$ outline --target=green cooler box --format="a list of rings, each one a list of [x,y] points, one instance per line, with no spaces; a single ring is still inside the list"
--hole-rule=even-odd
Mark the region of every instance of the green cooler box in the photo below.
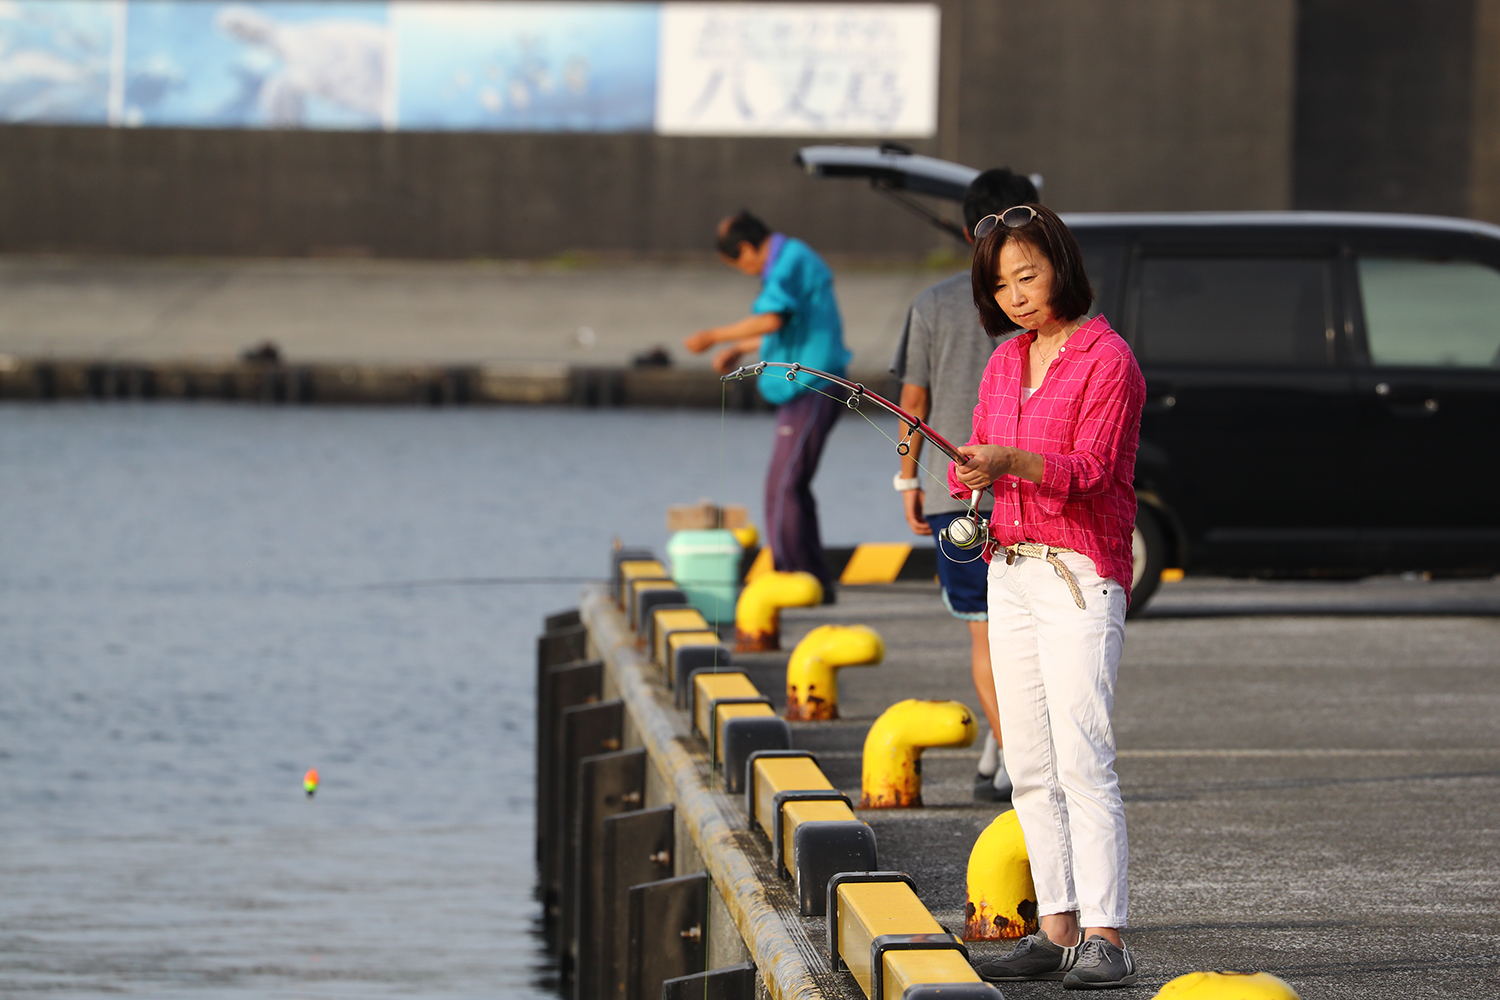
[[[688,596],[689,601],[712,623],[733,622],[738,592],[738,579],[742,548],[731,530],[723,529],[711,530],[683,530],[672,535],[667,545],[667,553],[671,563],[673,580]]]

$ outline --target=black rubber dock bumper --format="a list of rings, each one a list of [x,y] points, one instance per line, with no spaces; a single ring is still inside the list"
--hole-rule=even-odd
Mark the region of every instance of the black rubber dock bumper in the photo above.
[[[724,760],[723,767],[726,790],[731,794],[742,794],[746,786],[747,765],[752,755],[763,751],[786,750],[791,748],[792,740],[791,726],[779,717],[741,716],[728,719],[724,724],[722,736]]]
[[[752,1000],[755,990],[755,967],[751,962],[702,973],[666,980],[663,984],[662,1000]]]
[[[840,873],[867,871],[877,866],[875,833],[866,823],[855,821],[814,821],[800,824],[793,835],[794,879],[801,916],[821,916],[827,912],[827,887],[831,878]]]
[[[662,564],[637,550],[615,561],[613,589],[585,588],[578,619],[588,630],[583,647],[561,634],[574,625],[563,615],[539,645],[539,657],[578,656],[579,660],[538,665],[540,698],[555,717],[539,724],[541,768],[555,787],[538,803],[544,900],[549,905],[548,940],[571,1000],[610,1000],[682,996],[786,1000],[894,1000],[919,986],[937,989],[919,996],[994,999],[953,940],[917,896],[907,875],[879,872],[875,830],[855,814],[847,793],[834,785],[813,754],[792,748],[793,733],[746,670],[735,669],[716,632],[695,609],[676,608],[670,598],[643,610],[644,596],[673,588]],[[592,688],[580,677],[596,660],[603,661],[603,678],[592,700],[568,703]],[[872,954],[880,972],[875,994],[869,993]]]

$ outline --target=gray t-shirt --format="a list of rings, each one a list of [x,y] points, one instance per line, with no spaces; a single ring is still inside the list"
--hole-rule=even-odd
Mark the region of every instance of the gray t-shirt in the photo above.
[[[930,405],[927,422],[942,436],[957,445],[969,441],[979,385],[986,365],[997,344],[1011,338],[1012,333],[995,342],[983,331],[973,299],[970,274],[964,271],[922,291],[912,303],[890,372],[903,382],[928,389]],[[939,479],[935,483],[924,474],[924,515],[958,512],[967,506],[949,496],[945,480],[948,458],[925,441],[920,462]],[[992,496],[986,491],[981,507],[988,510],[992,505]]]

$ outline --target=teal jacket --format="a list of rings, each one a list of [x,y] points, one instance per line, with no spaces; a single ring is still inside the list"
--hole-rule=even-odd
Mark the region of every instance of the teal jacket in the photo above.
[[[823,260],[802,241],[773,233],[767,261],[762,273],[762,288],[751,309],[754,314],[778,313],[784,322],[780,329],[764,337],[761,352],[763,360],[799,364],[845,377],[851,354],[844,344],[842,323],[833,287],[833,274]],[[787,380],[785,369],[768,368],[758,379],[758,390],[769,403],[779,406],[789,403],[817,386],[832,388],[832,383],[803,375],[795,382]]]

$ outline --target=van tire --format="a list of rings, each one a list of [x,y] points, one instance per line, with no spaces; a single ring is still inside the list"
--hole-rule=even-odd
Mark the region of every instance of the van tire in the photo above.
[[[1157,516],[1146,504],[1138,504],[1135,528],[1133,535],[1133,550],[1137,579],[1133,582],[1127,619],[1139,616],[1159,586],[1162,572],[1166,565],[1166,540]]]

